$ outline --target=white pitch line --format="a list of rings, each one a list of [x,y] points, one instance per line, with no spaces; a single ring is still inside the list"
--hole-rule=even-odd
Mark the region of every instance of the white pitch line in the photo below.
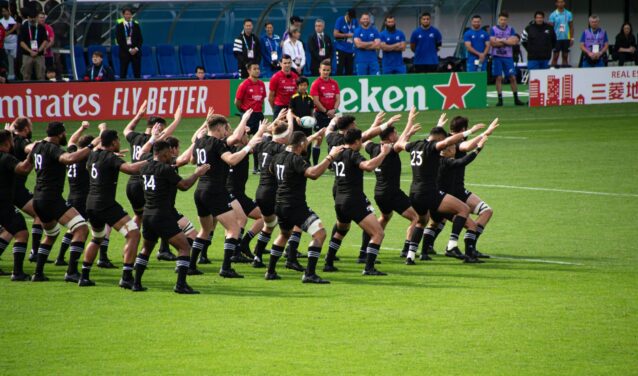
[[[528,138],[528,137],[510,136],[498,136],[492,135],[488,137],[491,138],[504,139],[521,140],[527,140]]]

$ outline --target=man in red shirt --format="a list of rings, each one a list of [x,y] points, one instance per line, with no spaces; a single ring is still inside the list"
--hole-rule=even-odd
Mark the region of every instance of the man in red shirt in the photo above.
[[[263,104],[266,97],[266,88],[264,83],[259,79],[260,73],[260,68],[258,63],[254,62],[249,62],[246,67],[249,77],[240,84],[237,90],[234,103],[241,114],[250,109],[254,110],[247,123],[248,131],[248,135],[253,135],[258,131],[260,122],[264,119],[263,110]],[[257,158],[257,154],[253,154],[254,165],[253,174],[258,173],[259,169]]]
[[[292,58],[288,55],[283,55],[280,62],[281,69],[272,76],[269,86],[270,91],[268,96],[268,100],[273,110],[273,118],[276,118],[281,110],[289,107],[290,100],[296,91],[296,83],[298,76],[292,69]]]
[[[331,68],[331,63],[330,59],[326,59],[321,62],[319,70],[320,76],[311,86],[310,93],[313,99],[315,106],[315,117],[317,122],[315,126],[315,132],[323,128],[327,127],[331,120],[335,115],[340,103],[340,90],[337,82],[330,78]],[[320,154],[320,149],[323,137],[316,139],[313,143],[312,152],[313,162],[314,166],[318,163]]]

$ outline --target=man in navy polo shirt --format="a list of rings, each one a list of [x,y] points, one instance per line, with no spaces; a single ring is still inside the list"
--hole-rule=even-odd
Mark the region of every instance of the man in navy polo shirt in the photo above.
[[[490,46],[490,39],[489,35],[481,26],[481,19],[480,15],[473,15],[471,21],[471,28],[464,33],[464,42],[467,52],[466,72],[477,72],[485,71],[487,66],[487,57]]]
[[[439,30],[431,25],[431,17],[430,13],[426,12],[420,16],[420,26],[411,34],[410,45],[411,49],[414,53],[414,68],[416,73],[436,72],[439,62],[438,51],[442,43],[442,36]]]
[[[406,45],[406,39],[404,33],[400,30],[396,29],[396,24],[394,16],[387,15],[384,22],[385,28],[380,34],[381,36],[381,48],[383,52],[382,65],[382,70],[383,74],[406,74],[406,68],[403,59],[403,51],[405,51]]]
[[[380,46],[380,35],[375,26],[370,24],[370,15],[367,13],[363,13],[360,18],[360,26],[356,28],[354,32],[355,54],[355,62],[357,75],[379,75],[379,67],[377,55],[377,51]]]
[[[334,44],[336,52],[336,75],[353,75],[354,49],[354,30],[358,27],[358,23],[356,19],[356,13],[354,9],[349,9],[345,16],[339,17],[336,21],[333,32],[333,37],[336,39]]]

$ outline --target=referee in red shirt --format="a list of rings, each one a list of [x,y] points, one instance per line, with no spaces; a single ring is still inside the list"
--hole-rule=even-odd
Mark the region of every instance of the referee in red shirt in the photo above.
[[[266,88],[264,83],[259,79],[260,71],[259,63],[251,62],[246,65],[249,77],[240,84],[237,90],[234,103],[241,114],[250,109],[254,110],[247,123],[249,135],[253,135],[258,131],[260,122],[264,119],[263,110],[263,104],[266,97]],[[253,174],[258,173],[259,170],[257,158],[257,154],[253,154],[254,165]]]
[[[281,110],[289,107],[290,100],[296,91],[296,83],[298,76],[292,69],[292,58],[288,55],[283,55],[280,62],[281,70],[275,73],[270,79],[268,100],[273,110],[273,118],[276,118]]]
[[[314,81],[311,87],[310,92],[315,105],[315,117],[317,122],[315,126],[315,132],[327,126],[335,115],[340,103],[340,90],[337,82],[330,78],[331,68],[331,63],[330,59],[326,59],[321,62],[319,69],[320,77]],[[312,149],[313,164],[317,165],[319,158],[321,145],[323,138],[319,138],[314,141]]]

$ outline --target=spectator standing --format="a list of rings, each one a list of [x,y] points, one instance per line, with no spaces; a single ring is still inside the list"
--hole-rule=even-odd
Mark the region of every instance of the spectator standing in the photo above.
[[[330,77],[331,69],[331,61],[327,59],[320,63],[320,77],[313,82],[310,90],[310,94],[313,99],[315,107],[315,118],[317,122],[315,126],[315,132],[323,128],[327,127],[331,120],[335,115],[338,109],[340,102],[340,91],[338,83]],[[323,138],[318,138],[313,143],[312,152],[313,164],[317,166],[320,154],[320,149]]]
[[[381,38],[379,33],[375,26],[370,24],[370,17],[369,13],[363,13],[360,18],[359,25],[354,32],[355,54],[355,62],[357,75],[379,75],[379,70],[378,57],[377,52],[381,44]]]
[[[4,39],[4,49],[6,52],[8,60],[8,74],[9,78],[13,78],[15,75],[14,66],[15,68],[15,61],[17,57],[18,45],[18,35],[19,25],[12,16],[8,6],[2,6],[2,18],[0,19],[0,23],[4,30],[6,31]]]
[[[466,31],[463,38],[466,49],[466,72],[481,72],[486,70],[487,66],[487,58],[490,46],[490,38],[488,33],[481,26],[481,15],[474,15],[471,19],[471,28]]]
[[[431,25],[431,17],[430,13],[426,12],[420,16],[420,26],[411,34],[410,45],[411,49],[414,53],[413,65],[416,73],[424,73],[437,71],[439,62],[438,51],[442,44],[442,36],[439,30]]]
[[[549,20],[549,24],[554,27],[557,40],[554,48],[551,65],[557,67],[559,54],[562,54],[562,66],[569,66],[569,54],[570,48],[573,44],[574,40],[573,33],[573,16],[571,12],[565,8],[565,0],[558,0],[555,2],[556,8],[550,15]]]
[[[265,24],[264,32],[261,37],[260,43],[261,47],[261,54],[263,57],[262,68],[263,66],[262,75],[264,77],[270,77],[279,70],[279,60],[282,56],[281,45],[281,39],[278,35],[274,34],[274,26],[270,21]]]
[[[102,52],[98,51],[94,51],[92,55],[92,64],[88,67],[86,72],[83,77],[84,81],[114,81],[114,76],[113,72],[111,68],[103,64],[103,57]]]
[[[6,31],[4,27],[0,27],[0,76],[5,77],[6,79],[7,75],[9,66],[7,65],[9,64],[7,54],[4,48],[4,43],[5,39]]]
[[[498,25],[493,26],[490,31],[490,38],[492,61],[492,73],[496,81],[496,89],[498,96],[498,101],[496,106],[503,106],[502,86],[503,76],[508,77],[513,94],[515,105],[525,105],[525,103],[519,100],[517,91],[516,74],[513,57],[513,47],[519,43],[519,39],[514,29],[506,23],[508,23],[509,14],[503,11],[499,14],[498,21]]]
[[[319,70],[320,62],[327,58],[331,58],[333,53],[333,45],[330,36],[325,34],[325,22],[321,19],[317,19],[315,22],[315,31],[309,38],[306,44],[309,50],[311,58],[310,71],[312,76],[319,76]]]
[[[580,47],[583,54],[582,67],[603,67],[605,64],[604,59],[609,47],[607,32],[599,26],[600,21],[598,15],[593,15],[589,17],[589,27],[582,33],[580,41]]]
[[[354,66],[354,30],[358,27],[358,23],[356,19],[356,13],[355,9],[349,9],[344,16],[339,17],[336,21],[333,32],[333,36],[335,39],[336,61],[336,75],[352,75]]]
[[[248,135],[254,135],[258,131],[260,122],[264,119],[263,110],[263,104],[266,97],[266,88],[264,82],[259,80],[260,72],[260,67],[258,62],[250,61],[245,68],[249,75],[247,79],[240,84],[237,90],[234,102],[235,105],[242,115],[249,110],[253,111],[247,123],[248,131]],[[258,173],[259,169],[257,158],[257,154],[253,153],[253,158],[254,162],[253,173]]]
[[[383,52],[382,61],[382,70],[383,74],[406,74],[406,68],[403,59],[403,52],[406,48],[406,38],[404,33],[396,28],[396,22],[394,16],[389,15],[385,17],[384,24],[384,30],[380,33],[381,43],[380,47]]]
[[[624,66],[625,62],[629,62],[633,61],[638,66],[638,55],[636,38],[633,33],[633,29],[631,23],[625,22],[621,28],[620,33],[616,36],[614,48],[615,48],[615,56],[619,66]]]
[[[47,15],[43,12],[38,12],[38,20],[39,24],[45,27],[48,41],[48,45],[46,50],[44,54],[46,67],[54,67],[54,59],[53,52],[51,47],[55,44],[55,34],[53,28],[48,24],[46,22]]]
[[[259,65],[261,58],[261,48],[259,39],[253,34],[253,23],[251,19],[245,19],[243,23],[243,30],[234,41],[233,52],[238,64],[239,72],[241,78],[248,78],[249,76],[247,69],[248,64],[255,63]]]
[[[522,33],[522,45],[527,51],[527,66],[528,70],[545,69],[549,69],[549,60],[551,59],[553,47],[557,41],[555,32],[552,26],[545,22],[545,14],[541,11],[536,11],[534,17],[534,21],[527,26]]]
[[[143,42],[142,32],[138,22],[133,20],[133,14],[131,8],[123,8],[122,13],[124,20],[116,25],[116,40],[119,47],[120,67],[120,78],[126,79],[129,64],[132,64],[132,68],[134,77],[139,79],[141,76],[141,49]]]
[[[37,14],[32,9],[27,10],[25,9],[23,14],[27,13],[28,21],[23,23],[20,29],[20,44],[22,55],[22,61],[21,72],[24,80],[31,80],[33,77],[33,72],[35,69],[35,78],[38,80],[45,80],[45,65],[44,52],[48,45],[46,29],[38,23]]]
[[[198,80],[203,80],[206,78],[206,74],[205,69],[203,66],[197,66],[196,69],[195,75]]]
[[[284,54],[281,59],[281,69],[273,75],[269,83],[269,89],[268,100],[273,110],[273,118],[276,118],[281,110],[288,107],[292,96],[296,90],[296,83],[299,76],[292,70],[292,60],[290,56],[286,54]]]
[[[298,16],[293,15],[289,20],[290,21],[290,25],[287,30],[288,31],[285,31],[281,40],[281,42],[282,48],[284,42],[289,39],[290,34],[290,30],[294,27],[301,32],[303,24],[303,19],[302,19]]]
[[[306,63],[306,57],[304,48],[303,43],[299,40],[300,34],[300,30],[295,27],[291,27],[289,34],[289,38],[283,42],[283,46],[282,53],[291,57],[292,61],[292,67],[295,72],[299,75],[303,75],[303,70]]]

